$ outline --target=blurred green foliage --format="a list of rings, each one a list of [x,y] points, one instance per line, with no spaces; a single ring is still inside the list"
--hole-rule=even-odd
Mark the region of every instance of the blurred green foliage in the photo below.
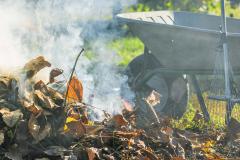
[[[138,3],[130,8],[128,11],[133,12],[143,12],[161,10],[170,10],[198,12],[207,13],[216,15],[220,15],[221,6],[220,5],[220,0],[138,0]],[[126,38],[120,38],[111,43],[111,48],[117,52],[122,59],[121,63],[119,64],[124,66],[128,64],[132,59],[138,55],[143,53],[143,48],[144,48],[142,43],[138,38],[134,37],[131,37],[133,36],[128,34]],[[227,15],[233,17],[240,18],[240,11],[239,6],[240,0],[226,0],[226,11]]]
[[[138,12],[143,11],[147,11],[166,10],[175,10],[179,11],[180,10],[184,11],[199,12],[211,13],[213,14],[220,15],[220,0],[139,0],[137,4],[135,6],[131,7],[130,11],[136,11]],[[228,16],[240,17],[240,13],[239,6],[240,0],[227,0],[226,3],[226,9]]]
[[[111,49],[113,49],[121,58],[122,59],[119,64],[121,66],[126,66],[133,58],[142,53],[143,53],[144,47],[143,43],[137,38],[132,36],[128,36],[124,38],[117,39],[110,44]]]

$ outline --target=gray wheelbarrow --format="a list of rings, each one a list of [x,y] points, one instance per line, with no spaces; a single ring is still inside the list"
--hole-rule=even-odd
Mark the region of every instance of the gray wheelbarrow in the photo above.
[[[161,11],[157,11],[155,12],[126,13],[117,15],[118,19],[122,22],[126,23],[134,34],[138,36],[145,46],[144,54],[137,57],[130,63],[127,70],[129,78],[129,83],[136,93],[137,97],[138,112],[140,116],[139,120],[152,122],[153,118],[149,111],[149,106],[144,99],[154,90],[160,94],[160,103],[150,108],[154,110],[158,116],[158,114],[163,114],[177,118],[181,118],[185,111],[188,101],[189,91],[188,82],[185,75],[189,75],[191,78],[202,110],[206,118],[209,119],[209,115],[207,111],[206,106],[203,99],[201,90],[195,75],[209,75],[213,74],[214,68],[214,63],[216,59],[216,49],[221,38],[221,34],[220,30],[221,26],[221,17],[210,15],[185,12]],[[228,30],[229,60],[233,69],[235,74],[240,74],[240,20],[231,18],[227,18]]]

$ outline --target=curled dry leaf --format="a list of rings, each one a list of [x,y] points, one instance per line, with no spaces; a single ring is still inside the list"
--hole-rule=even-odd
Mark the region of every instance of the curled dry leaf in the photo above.
[[[48,92],[47,84],[46,86],[45,83],[41,80],[39,81],[38,82],[34,84],[33,88],[35,89],[33,90],[39,90],[45,94],[49,93]]]
[[[34,92],[34,100],[40,104],[38,105],[40,105],[45,108],[52,109],[56,107],[56,106],[51,98],[43,94],[41,91],[37,90],[35,91]]]
[[[61,69],[55,68],[51,70],[49,79],[49,83],[54,83],[55,81],[55,77],[56,77],[62,74],[63,72],[63,70]]]
[[[45,60],[43,56],[40,56],[36,58],[31,60],[27,63],[25,64],[24,68],[23,68],[27,78],[31,78],[38,72],[42,69],[46,67],[50,67],[52,65],[47,61]]]
[[[66,96],[67,96],[67,101],[68,103],[77,102],[81,102],[83,97],[83,88],[82,84],[80,80],[78,80],[76,76],[73,76],[71,80],[68,85],[68,92]]]
[[[21,111],[20,110],[10,111],[8,109],[4,108],[0,110],[0,112],[2,115],[3,120],[8,127],[12,127],[16,125],[17,122],[21,119],[22,119],[23,115]]]
[[[44,82],[40,80],[40,81],[37,82],[34,86],[34,90],[38,90],[44,94],[45,96],[49,96],[55,103],[60,105],[61,104],[63,103],[64,99],[63,93],[62,95],[60,92],[59,92],[47,86]]]
[[[29,111],[35,115],[37,115],[41,113],[42,113],[43,109],[39,106],[36,105],[36,104],[28,102],[29,101],[24,100],[22,101],[21,102],[22,106],[24,107]]]

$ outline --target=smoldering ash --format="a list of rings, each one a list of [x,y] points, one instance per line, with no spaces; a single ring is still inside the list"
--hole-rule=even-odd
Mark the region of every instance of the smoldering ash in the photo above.
[[[101,108],[113,114],[121,111],[120,97],[120,86],[125,83],[127,78],[119,74],[116,65],[119,58],[116,53],[106,48],[107,43],[112,40],[115,36],[119,36],[119,30],[114,29],[115,25],[114,16],[123,9],[135,3],[135,0],[55,0],[51,1],[47,0],[21,0],[17,1],[11,0],[0,1],[0,65],[1,70],[9,72],[22,67],[28,59],[42,55],[52,63],[52,66],[58,67],[63,69],[66,77],[68,77],[75,57],[81,48],[87,45],[91,47],[95,58],[92,60],[82,56],[76,69],[77,76],[82,80],[84,87],[84,101]],[[40,74],[42,78],[50,73],[43,69]],[[101,117],[100,113],[96,112],[95,118]]]

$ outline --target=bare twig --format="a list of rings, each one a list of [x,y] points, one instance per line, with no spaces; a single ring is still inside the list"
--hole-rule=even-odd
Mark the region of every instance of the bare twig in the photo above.
[[[82,50],[81,50],[76,58],[75,62],[73,66],[72,70],[68,83],[70,83],[72,79],[76,66],[79,58],[82,53],[83,53],[84,49],[83,47]],[[67,88],[65,97],[64,102],[64,106],[66,106],[66,102],[69,89],[69,85],[67,85]]]

